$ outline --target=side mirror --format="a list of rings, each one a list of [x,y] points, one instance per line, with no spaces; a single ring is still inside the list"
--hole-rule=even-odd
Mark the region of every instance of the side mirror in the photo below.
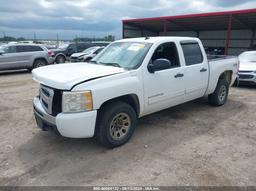
[[[151,73],[156,73],[154,72],[164,70],[166,69],[170,69],[171,67],[171,62],[167,59],[157,59],[155,60],[149,64],[148,65],[148,71]]]
[[[2,55],[6,52],[0,50],[0,55]]]

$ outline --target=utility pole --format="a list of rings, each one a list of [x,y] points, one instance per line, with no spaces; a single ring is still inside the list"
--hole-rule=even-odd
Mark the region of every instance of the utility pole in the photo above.
[[[57,47],[59,47],[59,36],[57,32]]]
[[[5,32],[3,30],[3,36],[5,39],[6,35]]]
[[[34,41],[36,41],[36,32],[34,32]]]

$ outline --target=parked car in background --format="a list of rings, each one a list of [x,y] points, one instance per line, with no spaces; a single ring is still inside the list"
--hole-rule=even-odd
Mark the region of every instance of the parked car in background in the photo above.
[[[246,51],[239,55],[239,59],[240,63],[238,79],[239,79],[239,82],[243,82],[252,84],[256,84],[256,51]]]
[[[61,136],[72,138],[83,138],[96,137],[100,143],[108,147],[116,147],[126,143],[131,137],[136,127],[137,119],[143,116],[183,103],[205,96],[209,96],[209,103],[214,106],[220,106],[225,104],[228,98],[229,90],[229,86],[232,85],[237,77],[238,69],[238,57],[222,57],[209,60],[207,57],[201,42],[198,38],[182,37],[153,37],[151,38],[144,38],[126,39],[114,42],[107,47],[87,64],[79,63],[49,66],[33,70],[33,79],[40,84],[39,96],[34,98],[34,112],[38,127],[45,131],[52,131]]]
[[[29,70],[50,64],[53,64],[54,59],[53,58],[54,54],[52,51],[41,45],[31,44],[7,44],[9,45],[4,45],[0,47],[0,70],[22,69],[27,69]]]
[[[84,50],[94,46],[106,46],[110,43],[106,42],[91,42],[93,43],[87,42],[80,42],[78,43],[71,43],[61,48],[57,49],[52,49],[52,50],[55,54],[55,62],[58,63],[65,63],[69,58],[72,54],[84,51]]]
[[[92,47],[85,50],[84,51],[79,53],[75,53],[71,55],[70,60],[72,62],[82,62],[91,60],[93,58],[105,48],[106,47],[100,46],[94,46],[96,47]]]

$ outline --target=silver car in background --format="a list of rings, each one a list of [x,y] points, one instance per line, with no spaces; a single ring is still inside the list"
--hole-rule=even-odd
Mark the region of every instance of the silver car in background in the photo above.
[[[2,45],[0,48],[0,70],[5,70],[22,69],[26,69],[30,70],[53,63],[54,59],[53,58],[54,54],[52,51],[41,45],[33,44],[8,44],[6,45]]]
[[[256,85],[256,51],[246,51],[239,55],[240,66],[239,69],[239,82],[244,82]]]
[[[84,62],[89,61],[102,51],[105,47],[106,46],[93,46],[95,47],[91,47],[87,49],[82,52],[78,53],[75,53],[70,56],[70,61],[73,62]]]

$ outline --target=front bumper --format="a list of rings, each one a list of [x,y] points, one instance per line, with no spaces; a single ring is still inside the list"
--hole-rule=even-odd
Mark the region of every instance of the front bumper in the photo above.
[[[243,82],[254,83],[256,84],[256,73],[252,72],[245,72],[239,71],[238,76],[239,82]]]
[[[50,115],[44,110],[38,97],[35,97],[33,102],[34,108],[34,113],[37,124],[38,127],[44,131],[50,131],[55,133],[64,137],[73,138],[89,138],[94,136],[96,121],[97,115],[97,111],[84,112],[80,113],[73,113],[69,114],[61,113],[59,114],[55,117]]]
[[[48,64],[54,64],[54,57],[49,57],[48,60]]]

